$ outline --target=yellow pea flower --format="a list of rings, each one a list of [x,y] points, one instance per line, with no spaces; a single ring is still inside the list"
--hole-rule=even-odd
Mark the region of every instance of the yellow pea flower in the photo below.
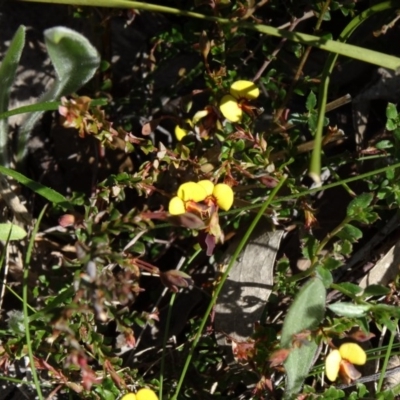
[[[208,195],[205,187],[200,184],[191,181],[180,185],[178,189],[177,195],[170,200],[168,210],[171,215],[177,215],[184,214],[186,211],[185,202],[192,201],[196,202],[200,202],[204,200]]]
[[[233,83],[230,88],[230,94],[223,96],[220,102],[219,108],[221,112],[225,118],[232,122],[238,122],[242,119],[243,113],[242,103],[244,103],[244,100],[252,100],[256,99],[259,95],[259,90],[253,82],[244,80],[240,80]]]
[[[197,184],[201,186],[205,189],[207,196],[213,195],[214,185],[210,180],[202,180],[197,183]]]
[[[235,82],[231,85],[230,90],[231,95],[238,99],[243,98],[247,99],[248,100],[252,100],[257,99],[260,93],[258,88],[253,82],[244,80],[240,80]]]
[[[191,181],[180,185],[176,195],[170,200],[168,209],[170,214],[171,221],[191,229],[204,230],[206,235],[199,236],[199,243],[207,251],[207,255],[212,255],[216,244],[224,241],[224,235],[219,224],[218,208],[227,211],[232,207],[234,199],[234,194],[232,189],[229,185],[222,183],[214,185],[212,181],[205,179],[196,183]],[[127,399],[125,400],[146,400],[146,399]]]
[[[183,214],[186,212],[185,205],[182,199],[180,199],[177,195],[170,200],[168,208],[170,214],[173,215],[178,215]]]
[[[210,206],[209,202],[211,201],[223,210],[227,211],[233,206],[234,194],[232,188],[226,184],[222,183],[215,185],[209,180],[202,180],[196,183],[191,181],[180,185],[177,192],[177,196],[175,196],[170,200],[168,208],[170,215],[178,215],[193,211],[193,203],[200,203],[208,198],[206,204],[197,204],[199,210],[205,211],[205,208]]]
[[[360,365],[364,365],[366,362],[367,357],[365,352],[358,344],[354,343],[345,343],[340,346],[339,351],[342,358],[347,360],[353,364]]]
[[[188,201],[191,200],[197,202],[203,201],[207,196],[206,190],[200,185],[194,182],[187,182],[185,183],[180,185],[178,189],[177,196],[184,201]]]
[[[128,393],[124,395],[120,400],[137,400],[136,397],[137,396],[133,393]]]
[[[155,392],[150,389],[144,388],[143,388],[139,390],[136,395],[136,400],[158,400],[158,396],[155,393]]]
[[[344,343],[337,349],[331,351],[326,358],[325,363],[325,371],[327,378],[331,381],[335,381],[340,373],[344,380],[349,381],[356,379],[361,375],[351,364],[360,365],[364,365],[366,362],[366,353],[357,343]]]
[[[334,348],[328,355],[325,360],[325,371],[327,378],[331,381],[335,381],[337,378],[339,371],[340,368],[340,364],[342,360],[339,350],[335,349]]]
[[[187,136],[190,131],[190,130],[185,128],[185,126],[181,127],[180,125],[177,125],[174,130],[177,140],[180,141],[186,136]],[[190,119],[186,119],[185,122],[186,127],[193,127],[193,124],[191,120]]]
[[[231,95],[224,95],[221,100],[219,107],[221,112],[225,118],[232,122],[238,122],[242,119],[243,113],[243,111],[239,105],[237,99]]]
[[[234,195],[232,188],[226,184],[222,183],[215,185],[213,192],[213,196],[215,197],[218,206],[225,211],[228,211],[231,207],[233,205]]]

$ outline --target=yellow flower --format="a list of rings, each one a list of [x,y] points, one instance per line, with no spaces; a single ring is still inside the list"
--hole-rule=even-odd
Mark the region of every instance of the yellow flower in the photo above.
[[[150,389],[145,388],[141,388],[136,394],[132,393],[125,394],[120,400],[158,400],[158,398],[154,391]]]
[[[186,202],[192,202],[197,203],[202,202],[208,198],[206,204],[210,201],[217,205],[220,208],[226,211],[230,209],[233,203],[234,195],[230,186],[222,183],[215,185],[209,180],[202,180],[196,183],[194,182],[187,182],[179,186],[177,195],[170,200],[168,210],[171,215],[177,215],[184,214],[187,210]]]
[[[244,80],[240,80],[233,83],[230,88],[230,92],[236,99],[244,98],[248,100],[253,100],[259,97],[259,90],[255,84],[253,82]]]
[[[136,395],[136,400],[158,400],[158,396],[155,393],[155,392],[150,389],[144,388],[138,391]]]
[[[223,96],[220,102],[220,106],[219,107],[221,112],[225,118],[232,122],[238,122],[242,119],[243,113],[243,109],[242,105],[247,100],[252,100],[256,99],[259,95],[259,90],[253,82],[244,80],[240,80],[233,83],[230,88],[230,94]]]
[[[168,210],[169,208],[169,213],[172,215],[178,215],[183,214],[186,212],[185,207],[183,200],[176,196],[170,200]]]
[[[178,141],[181,141],[190,131],[189,127],[193,127],[192,121],[190,119],[186,119],[185,122],[184,126],[177,125],[175,128],[175,135]]]
[[[171,215],[177,215],[184,214],[186,211],[185,202],[190,201],[198,202],[203,201],[207,197],[207,193],[205,188],[197,183],[193,182],[187,182],[179,186],[178,190],[177,195],[170,200],[168,209]]]
[[[191,200],[197,202],[203,201],[207,196],[207,193],[203,186],[199,185],[198,183],[192,182],[186,182],[188,183],[181,184],[179,188],[177,193],[178,197],[182,199],[183,201],[187,201]]]
[[[213,194],[214,187],[215,187],[213,183],[209,180],[202,180],[198,182],[198,185],[202,186],[205,190],[208,197],[209,196]]]
[[[357,379],[362,375],[351,364],[362,365],[366,364],[366,353],[358,344],[352,343],[344,343],[337,349],[331,351],[326,358],[325,363],[325,371],[327,378],[331,381],[335,381],[337,378],[339,373],[346,382],[348,382]]]
[[[228,211],[231,207],[233,203],[234,197],[233,191],[231,187],[226,184],[221,183],[216,185],[215,186],[213,190],[213,195],[215,198],[218,206],[225,211]]]
[[[127,393],[129,394],[125,394],[120,400],[137,400],[136,397],[137,396],[133,393]]]
[[[224,116],[227,119],[232,122],[238,122],[242,119],[243,113],[242,109],[241,108],[238,103],[237,99],[235,98],[231,95],[227,95],[223,96],[220,102],[220,106],[219,107],[221,112]]]

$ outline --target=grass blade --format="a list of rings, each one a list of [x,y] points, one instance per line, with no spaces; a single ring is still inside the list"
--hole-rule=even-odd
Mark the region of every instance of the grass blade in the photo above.
[[[43,396],[37,372],[35,367],[35,363],[32,346],[32,342],[30,332],[29,322],[28,307],[28,283],[29,267],[32,256],[33,246],[34,248],[35,237],[39,229],[39,226],[42,219],[46,210],[47,206],[45,206],[42,210],[37,220],[31,235],[28,246],[25,258],[23,276],[23,286],[22,291],[23,305],[24,325],[26,338],[26,342],[32,375],[39,400],[43,400]]]

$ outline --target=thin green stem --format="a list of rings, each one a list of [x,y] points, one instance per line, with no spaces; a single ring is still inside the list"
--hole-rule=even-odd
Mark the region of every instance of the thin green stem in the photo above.
[[[384,377],[385,379],[385,373],[387,369],[389,360],[392,354],[392,349],[394,341],[396,335],[396,331],[394,330],[390,330],[391,334],[389,339],[389,343],[388,343],[384,361],[383,360],[383,364],[380,377],[378,383],[376,393],[380,393],[382,388]],[[393,324],[395,326],[399,325],[398,324],[398,320],[395,320]]]
[[[342,186],[345,191],[350,195],[348,196],[355,197],[356,195],[352,189],[345,183],[343,183]],[[329,170],[332,177],[339,181],[340,179],[340,177],[336,171],[332,168],[328,167]]]
[[[322,140],[328,92],[330,77],[337,59],[340,53],[333,51],[329,55],[323,69],[321,84],[319,88],[318,105],[318,118],[313,150],[310,162],[309,173],[310,177],[317,183],[320,183],[321,165],[321,160]],[[354,31],[367,19],[376,13],[396,7],[400,5],[398,1],[387,1],[376,5],[366,10],[352,20],[341,33],[336,43],[342,43],[346,42]]]
[[[7,290],[9,290],[17,299],[21,301],[22,304],[24,304],[24,299],[20,296],[13,290],[11,286],[7,285],[6,286]],[[29,304],[27,304],[27,306],[31,311],[35,313],[37,311]]]
[[[256,31],[264,34],[287,39],[293,42],[299,43],[342,55],[394,70],[400,69],[400,58],[375,51],[311,35],[298,32],[292,32],[266,25],[256,24],[241,21],[237,22],[228,19],[205,15],[189,11],[182,10],[175,8],[133,1],[123,0],[22,0],[28,2],[34,2],[56,4],[63,4],[85,6],[91,6],[113,8],[125,8],[142,10],[172,14],[184,17],[194,18],[218,23],[222,25],[238,26],[244,29]],[[400,6],[400,1],[396,0],[389,2],[391,9]]]
[[[176,293],[172,293],[169,303],[169,307],[167,317],[166,327],[164,332],[163,341],[163,348],[160,367],[159,391],[159,399],[163,399],[163,389],[164,373],[165,369],[166,349],[166,344],[168,339],[168,335],[170,323],[172,315],[172,310],[174,302],[176,297]]]
[[[172,308],[176,297],[176,293],[173,293],[170,299],[169,306],[166,323],[166,327],[164,332],[163,343],[163,348],[160,368],[159,391],[159,399],[163,399],[163,383],[165,367],[166,349],[166,345],[169,335],[168,333],[171,321],[172,313]],[[198,249],[190,258],[182,269],[184,271],[194,260],[201,252],[203,250]]]
[[[28,285],[29,267],[36,235],[39,229],[40,222],[43,217],[47,207],[46,205],[42,210],[37,220],[31,235],[28,246],[25,258],[23,276],[23,282],[22,295],[23,303],[24,325],[25,330],[26,342],[32,375],[35,386],[39,400],[43,400],[43,397],[40,384],[35,366],[35,362],[33,353],[29,322],[28,305]]]
[[[349,183],[354,182],[359,180],[363,180],[372,176],[376,176],[378,174],[384,173],[390,170],[400,168],[400,163],[397,163],[390,166],[385,167],[381,168],[362,174],[341,180],[341,181],[331,183],[324,186],[312,188],[303,192],[297,193],[291,195],[280,197],[272,202],[272,204],[280,203],[281,202],[298,198],[304,196],[316,193]],[[250,206],[253,208],[259,207],[259,205],[256,206]]]
[[[215,304],[221,290],[225,282],[229,275],[231,269],[235,263],[240,253],[246,244],[251,234],[262,216],[286,180],[286,177],[283,177],[274,189],[269,197],[261,207],[250,226],[247,230],[231,258],[226,270],[214,292],[208,307],[203,317],[195,337],[193,341],[179,380],[175,393],[171,400],[177,400],[180,391],[188,369],[192,359],[193,355],[202,333],[208,318]]]
[[[22,380],[20,379],[14,378],[7,376],[1,376],[0,374],[0,380],[4,380],[18,384],[22,384],[25,383],[25,384],[27,383],[26,380]]]
[[[42,102],[36,103],[31,105],[23,106],[10,110],[6,112],[0,113],[0,120],[8,118],[15,115],[40,111],[51,111],[58,110],[59,106],[61,105],[61,101],[50,101],[48,102]],[[99,106],[103,106],[108,104],[108,100],[105,98],[100,98],[98,99],[92,99],[90,103],[90,107]]]

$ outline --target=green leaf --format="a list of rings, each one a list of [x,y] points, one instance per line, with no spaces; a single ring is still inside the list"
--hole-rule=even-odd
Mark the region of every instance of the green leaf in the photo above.
[[[331,272],[326,267],[319,265],[316,269],[316,271],[323,283],[326,288],[329,288],[332,283],[333,283],[333,278]]]
[[[352,298],[356,297],[356,295],[360,294],[363,290],[360,286],[353,284],[349,282],[344,282],[342,283],[333,285],[333,288],[338,290],[342,293]]]
[[[371,203],[373,199],[373,194],[371,193],[364,193],[352,200],[349,204],[347,208],[347,215],[352,218],[357,219],[357,218],[361,211],[363,211],[370,206]]]
[[[20,336],[25,335],[24,317],[23,313],[20,311],[14,310],[7,312],[8,318],[8,327],[15,335]]]
[[[233,146],[236,152],[240,152],[244,150],[246,145],[244,140],[243,139],[239,139],[234,141]]]
[[[388,149],[393,147],[393,145],[392,141],[388,140],[384,140],[380,141],[375,145],[376,149],[383,150]]]
[[[357,318],[356,322],[359,326],[363,332],[367,333],[371,332],[370,331],[369,321],[367,317],[359,317],[361,318]]]
[[[290,353],[284,364],[286,372],[286,385],[284,399],[292,399],[294,394],[298,393],[301,389],[310,369],[311,369],[313,360],[318,349],[317,343],[313,340],[299,347],[293,348]]]
[[[400,128],[396,126],[396,127],[393,132],[393,134],[396,140],[396,142],[399,142],[400,140]]]
[[[20,26],[12,40],[0,67],[0,80],[1,84],[0,97],[0,113],[7,111],[9,103],[9,94],[14,81],[20,59],[25,42],[25,35],[26,29],[24,26]],[[8,120],[0,120],[0,165],[8,166],[10,161],[7,150],[8,144]]]
[[[346,224],[337,234],[338,237],[344,240],[347,240],[353,243],[359,240],[362,236],[363,235],[361,230],[354,226],[350,224]]]
[[[349,241],[345,240],[343,240],[334,244],[334,248],[335,252],[344,255],[349,255],[352,253],[353,249],[352,245]]]
[[[329,399],[338,399],[345,398],[345,396],[346,396],[344,391],[340,389],[336,389],[334,386],[330,386],[323,394],[323,398],[326,400]]]
[[[376,399],[379,400],[394,400],[398,398],[394,395],[397,394],[398,394],[399,384],[398,384],[393,388],[397,388],[397,390],[394,394],[393,389],[389,389],[383,392],[377,393],[376,395]]]
[[[393,317],[397,319],[400,319],[400,308],[396,306],[392,306],[384,304],[379,304],[371,306],[370,307],[372,312],[375,313],[386,313]]]
[[[316,107],[317,101],[315,93],[311,91],[308,96],[306,102],[306,108],[308,112],[312,111]]]
[[[27,233],[24,229],[16,225],[9,223],[0,223],[0,240],[5,241],[9,239],[10,240],[20,240],[26,237]]]
[[[333,312],[340,316],[348,317],[352,318],[353,317],[357,318],[365,316],[370,310],[372,306],[368,305],[355,304],[347,302],[338,302],[327,306]]]
[[[374,284],[365,288],[362,297],[377,296],[384,296],[390,293],[390,289],[386,287],[381,285]]]
[[[327,257],[326,259],[322,260],[323,267],[331,271],[343,265],[343,262],[339,260],[335,259],[331,257]]]
[[[329,21],[331,20],[331,16],[329,10],[325,12],[323,16],[323,20],[325,21]],[[322,36],[325,40],[329,40],[332,39],[332,34],[328,33],[323,34]]]
[[[30,189],[39,195],[45,198],[51,202],[59,205],[69,209],[73,209],[69,201],[62,195],[54,190],[43,185],[37,182],[32,180],[16,171],[0,166],[0,173],[9,176],[13,178],[17,181]]]
[[[283,325],[281,340],[281,348],[288,348],[292,347],[293,336],[305,330],[312,330],[316,328],[324,317],[325,311],[326,290],[322,281],[318,278],[313,278],[308,281],[300,290],[289,309]],[[286,386],[286,396],[290,397],[292,395],[299,392],[308,373],[318,347],[314,340],[309,343],[292,349],[288,358],[284,363],[287,375]]]
[[[398,125],[396,121],[391,119],[387,120],[387,121],[385,126],[388,131],[392,131],[396,129]]]
[[[379,324],[387,328],[389,331],[394,332],[396,331],[398,324],[398,320],[396,317],[394,320],[393,316],[388,313],[384,312],[379,312],[375,313],[374,312],[375,321],[379,327]]]
[[[302,253],[304,257],[308,259],[312,259],[316,254],[319,244],[319,242],[315,237],[311,236],[307,236],[305,239],[304,247],[302,249]]]
[[[58,110],[59,106],[61,105],[61,101],[51,101],[47,102],[40,102],[33,104],[25,106],[18,107],[14,109],[4,112],[0,113],[0,119],[4,119],[15,115],[33,112],[40,111],[51,111]],[[90,107],[103,106],[108,105],[108,100],[105,98],[100,98],[98,99],[91,99]]]
[[[62,27],[57,27],[45,30],[45,42],[48,53],[57,75],[52,87],[39,99],[43,102],[58,100],[62,96],[74,93],[90,80],[93,76],[100,64],[100,58],[98,52],[84,36],[68,28]],[[21,163],[26,154],[27,148],[26,144],[30,133],[36,123],[42,114],[42,112],[34,112],[28,116],[21,127],[18,141],[17,156],[17,161]]]
[[[364,193],[351,201],[347,209],[347,216],[352,219],[359,222],[369,224],[377,220],[379,215],[373,211],[372,208],[371,203],[373,199],[373,193]]]
[[[386,117],[389,119],[393,119],[393,120],[397,118],[398,116],[397,108],[395,104],[391,103],[388,103],[386,110]]]
[[[314,111],[315,112],[310,112],[307,123],[308,123],[308,127],[311,133],[314,134],[317,126],[317,121],[318,117],[316,112]]]

